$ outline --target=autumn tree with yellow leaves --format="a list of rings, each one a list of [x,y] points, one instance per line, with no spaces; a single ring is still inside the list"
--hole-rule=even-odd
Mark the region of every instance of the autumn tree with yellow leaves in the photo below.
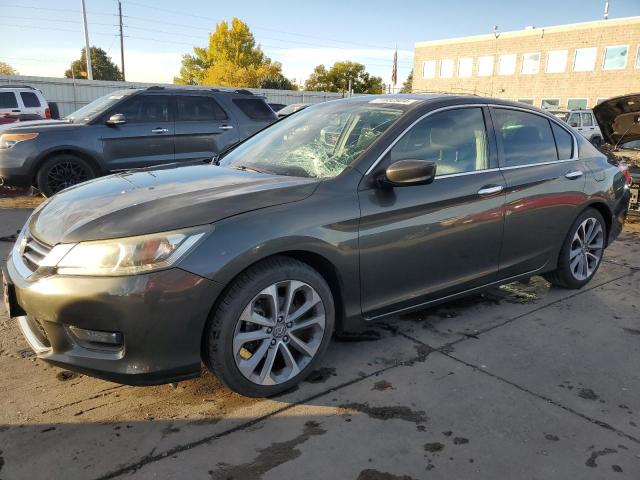
[[[263,86],[281,85],[287,88],[293,88],[292,84],[282,74],[282,68],[280,62],[274,62],[263,53],[260,46],[256,44],[254,37],[247,24],[234,17],[230,25],[225,21],[218,23],[214,32],[209,35],[209,43],[207,47],[194,47],[194,53],[184,55],[179,77],[175,77],[174,83],[185,85],[205,85],[235,87],[252,87],[259,88]]]

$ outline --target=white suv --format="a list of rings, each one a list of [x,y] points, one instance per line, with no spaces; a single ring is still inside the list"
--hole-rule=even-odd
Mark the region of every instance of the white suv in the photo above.
[[[0,120],[4,119],[6,121],[0,123],[7,123],[11,121],[19,121],[45,119],[49,119],[56,116],[51,114],[58,112],[53,112],[41,91],[30,86],[18,85],[0,85]]]
[[[601,145],[603,137],[597,122],[591,110],[582,109],[584,110],[571,110],[568,114],[566,121],[569,125],[580,133],[590,141],[596,147]]]

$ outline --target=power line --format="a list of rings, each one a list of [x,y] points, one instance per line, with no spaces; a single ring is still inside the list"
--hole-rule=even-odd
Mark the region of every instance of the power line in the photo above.
[[[2,4],[0,7],[6,7],[27,9],[36,10],[48,11],[61,12],[68,12],[72,13],[77,14],[77,10],[71,9],[57,8],[53,8],[37,6],[29,5],[7,4]],[[114,16],[114,13],[98,12],[86,12],[91,15]]]

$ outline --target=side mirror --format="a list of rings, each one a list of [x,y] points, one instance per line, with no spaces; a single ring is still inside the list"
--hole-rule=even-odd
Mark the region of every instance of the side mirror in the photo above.
[[[385,186],[396,187],[419,185],[423,185],[431,183],[434,179],[436,175],[436,163],[432,161],[420,160],[400,160],[388,166],[385,172],[379,179],[380,184]]]
[[[570,126],[573,127],[578,127],[578,123],[576,122],[570,122]]]
[[[126,123],[126,119],[124,115],[122,114],[114,114],[107,120],[106,124],[109,125],[115,126],[116,125],[121,125]]]

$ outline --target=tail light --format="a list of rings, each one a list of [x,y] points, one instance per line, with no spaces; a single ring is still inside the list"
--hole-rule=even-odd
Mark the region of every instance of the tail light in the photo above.
[[[47,119],[51,119],[51,115],[50,108],[48,107],[46,107],[45,112],[45,118]]]
[[[627,184],[630,185],[634,182],[633,181],[629,167],[625,162],[621,161],[618,164],[618,168],[622,173],[625,179]]]

